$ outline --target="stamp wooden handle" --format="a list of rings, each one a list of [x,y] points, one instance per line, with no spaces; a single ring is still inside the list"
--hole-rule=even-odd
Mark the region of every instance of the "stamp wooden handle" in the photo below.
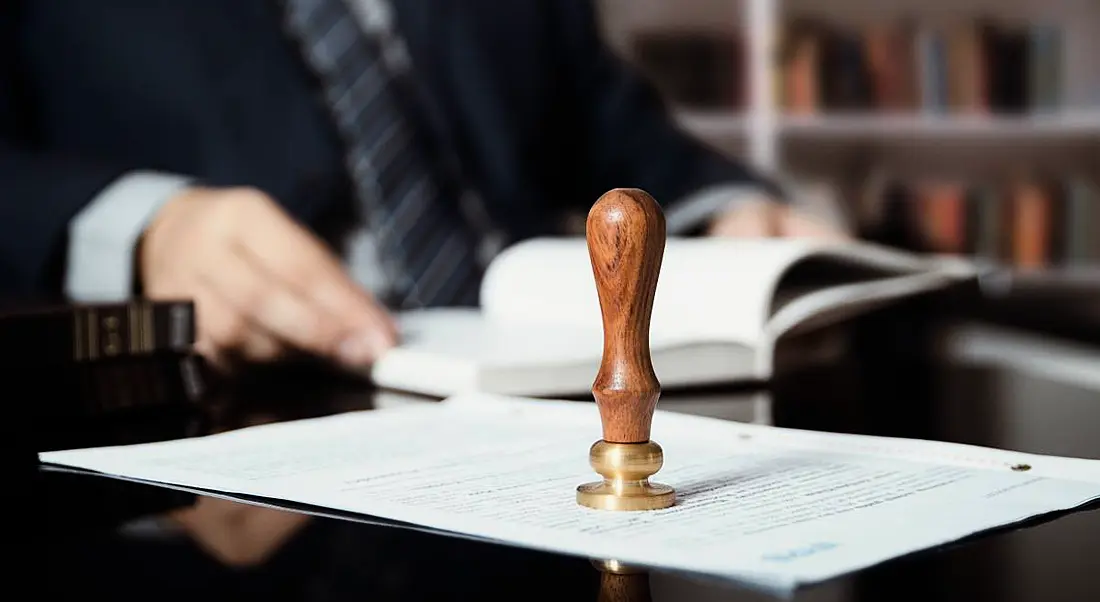
[[[660,394],[660,385],[652,366],[650,344],[650,326],[654,297],[663,258],[666,236],[665,218],[660,206],[648,193],[637,189],[613,189],[600,197],[589,212],[586,223],[586,238],[601,310],[604,335],[602,360],[592,391],[601,416],[604,440],[615,443],[641,443],[649,440],[652,419]]]
[[[652,602],[652,596],[648,573],[628,574],[618,574],[603,572],[601,576],[601,582],[597,602]]]

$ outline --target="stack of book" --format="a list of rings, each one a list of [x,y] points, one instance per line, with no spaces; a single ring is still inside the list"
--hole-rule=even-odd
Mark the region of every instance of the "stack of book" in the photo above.
[[[109,484],[66,473],[40,473],[37,454],[44,451],[106,445],[121,445],[188,437],[202,432],[203,381],[200,361],[191,351],[195,338],[194,310],[190,302],[155,302],[136,300],[124,303],[6,308],[0,315],[0,344],[7,350],[2,366],[6,384],[4,422],[17,449],[13,457],[18,487],[30,492],[18,514],[46,527],[41,536],[50,546],[65,538],[80,537],[89,529],[116,526],[126,521],[191,504],[195,496],[166,490],[160,491],[119,483]]]
[[[3,365],[8,377],[10,406],[28,410],[27,417],[44,433],[53,424],[96,419],[129,411],[191,403],[202,393],[202,382],[198,365],[190,350],[195,338],[194,310],[190,302],[158,302],[135,300],[127,303],[47,306],[9,310],[0,315],[0,344],[10,351]]]

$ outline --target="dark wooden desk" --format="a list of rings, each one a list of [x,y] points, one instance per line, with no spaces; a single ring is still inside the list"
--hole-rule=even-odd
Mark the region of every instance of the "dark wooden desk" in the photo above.
[[[260,565],[228,570],[178,533],[139,529],[141,520],[120,531],[84,530],[68,525],[58,533],[48,515],[37,528],[49,532],[51,573],[67,577],[38,582],[37,588],[71,586],[83,596],[103,591],[114,600],[142,599],[383,600],[518,599],[591,600],[650,589],[654,601],[763,600],[759,594],[664,574],[609,580],[601,593],[599,574],[584,560],[336,519],[312,519]],[[1100,391],[1030,375],[941,363],[929,354],[927,325],[885,316],[867,321],[856,335],[851,360],[832,367],[784,375],[767,392],[726,390],[666,392],[660,407],[667,410],[696,412],[749,420],[763,399],[777,424],[803,428],[948,440],[1038,452],[1100,458]],[[798,600],[830,602],[1100,600],[1100,512],[1083,512],[894,561],[800,593]],[[304,369],[277,368],[258,372],[215,388],[201,406],[179,416],[178,434],[237,428],[259,421],[287,420],[411,400]],[[70,497],[52,505],[56,513],[88,503],[76,489],[69,488]],[[110,492],[116,504],[124,506],[127,494],[118,490]],[[152,488],[128,486],[134,495]]]

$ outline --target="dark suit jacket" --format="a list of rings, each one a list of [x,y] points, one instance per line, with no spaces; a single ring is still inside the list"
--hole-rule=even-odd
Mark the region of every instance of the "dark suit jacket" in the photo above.
[[[314,227],[346,200],[346,184],[337,140],[296,47],[282,35],[275,0],[5,0],[0,5],[0,290],[4,295],[59,293],[69,221],[111,181],[130,170],[149,169],[197,177],[213,185],[251,185],[269,192],[297,218]],[[609,187],[643,187],[664,203],[714,183],[750,180],[750,174],[675,131],[654,91],[617,61],[601,41],[592,5],[584,0],[396,0],[397,20],[408,41],[423,88],[428,130],[461,156],[464,176],[481,191],[492,213],[517,239],[542,233],[561,208],[585,208]]]

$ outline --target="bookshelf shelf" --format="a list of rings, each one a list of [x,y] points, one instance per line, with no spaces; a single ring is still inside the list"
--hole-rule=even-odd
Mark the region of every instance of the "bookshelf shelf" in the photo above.
[[[713,110],[715,111],[682,109],[676,111],[675,115],[680,125],[692,133],[705,138],[714,138],[741,137],[746,135],[750,124],[750,116],[743,112]]]
[[[940,138],[966,137],[983,138],[1049,138],[1090,139],[1100,143],[1100,112],[1094,113],[1081,112],[1060,114],[1027,116],[976,116],[894,115],[819,116],[785,116],[781,121],[782,133],[831,137],[860,136],[873,136],[877,138],[906,138],[917,137]]]
[[[872,138],[886,145],[892,141],[908,142],[914,138],[947,140],[960,138],[997,141],[1008,139],[1042,142],[1063,140],[1068,143],[1093,142],[1100,148],[1100,111],[1081,111],[1044,115],[1020,116],[980,116],[892,115],[867,114],[859,115],[783,115],[776,119],[776,136],[830,139],[859,139]],[[744,137],[751,126],[751,116],[743,112],[694,110],[684,109],[676,112],[679,123],[694,134],[706,138]]]

